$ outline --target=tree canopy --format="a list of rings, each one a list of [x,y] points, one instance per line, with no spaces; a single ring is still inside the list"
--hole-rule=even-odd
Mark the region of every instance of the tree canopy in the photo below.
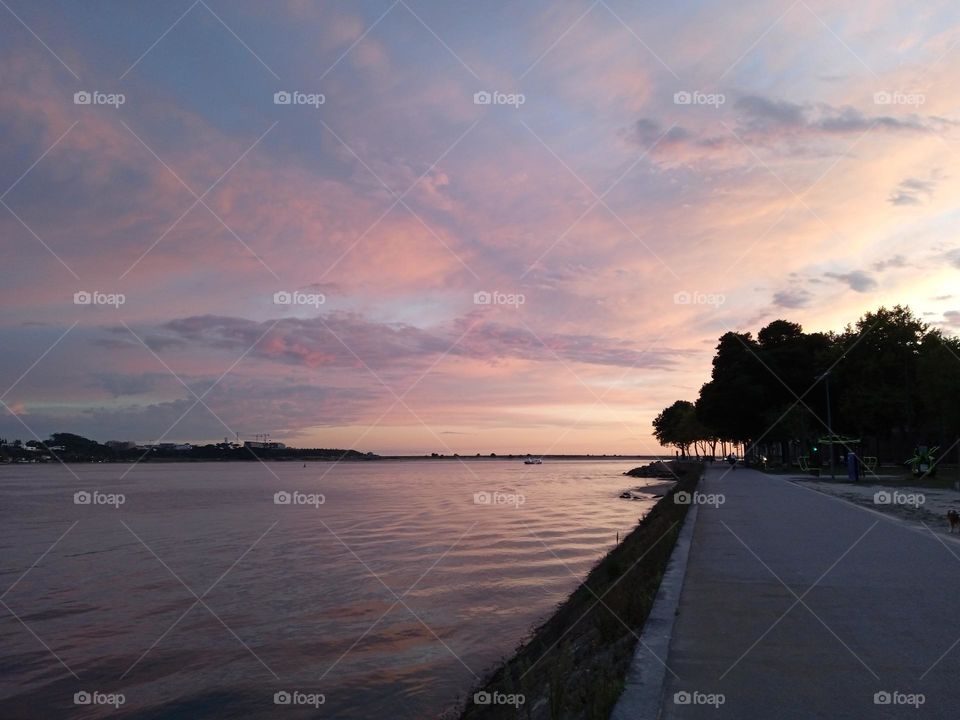
[[[681,453],[718,442],[739,444],[748,450],[760,446],[813,445],[829,432],[870,442],[869,451],[895,457],[918,444],[951,446],[960,433],[960,340],[926,324],[908,308],[899,306],[868,312],[841,333],[805,332],[799,324],[778,318],[757,332],[727,332],[718,339],[709,381],[703,385],[695,402],[680,399],[661,412],[653,422],[656,439],[663,445],[676,447]]]

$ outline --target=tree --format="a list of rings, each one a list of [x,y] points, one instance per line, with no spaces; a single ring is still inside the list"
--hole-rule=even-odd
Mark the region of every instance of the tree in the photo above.
[[[890,310],[881,307],[874,313],[867,313],[853,326],[848,326],[840,341],[844,348],[841,361],[837,364],[835,388],[838,396],[839,424],[876,438],[878,445],[881,438],[897,437],[901,443],[912,444],[909,439],[917,420],[916,394],[921,346],[929,327],[913,315],[909,308],[897,306]]]
[[[756,439],[779,444],[781,458],[789,457],[789,441],[805,437],[811,432],[826,431],[826,411],[824,394],[813,390],[817,380],[833,361],[833,337],[820,333],[805,334],[801,325],[783,320],[775,320],[759,331],[757,358],[767,372],[764,378],[763,406],[756,409],[762,414],[764,430]]]
[[[867,313],[841,333],[805,333],[801,325],[779,318],[758,331],[756,339],[749,333],[726,332],[719,340],[712,363],[711,379],[702,386],[690,420],[688,403],[677,401],[654,421],[658,439],[681,450],[729,441],[766,453],[769,443],[779,443],[781,457],[789,459],[791,443],[812,445],[827,432],[827,394],[820,380],[830,371],[832,431],[840,435],[854,435],[874,443],[878,457],[883,438],[891,460],[918,445],[951,446],[960,433],[960,340],[931,328],[907,308],[899,305]]]
[[[694,405],[688,401],[678,400],[664,410],[653,420],[654,434],[662,446],[675,446],[683,457],[688,456],[690,445],[701,439],[700,434],[701,429],[697,420]]]
[[[767,372],[757,360],[758,345],[750,333],[739,333],[729,332],[721,336],[713,362],[711,380],[702,387],[696,406],[697,415],[702,424],[722,439],[745,444],[762,433],[764,429],[760,410],[763,406]]]
[[[937,329],[926,334],[921,344],[917,370],[917,396],[923,421],[923,431],[932,436],[939,437],[941,446],[950,446],[949,440],[960,435],[960,338],[946,337]]]

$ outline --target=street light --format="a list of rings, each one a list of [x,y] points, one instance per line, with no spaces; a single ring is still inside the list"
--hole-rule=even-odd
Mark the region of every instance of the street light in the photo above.
[[[828,444],[830,455],[830,470],[831,480],[835,480],[834,439],[832,428],[832,421],[830,397],[830,370],[817,377],[825,380],[827,411]]]

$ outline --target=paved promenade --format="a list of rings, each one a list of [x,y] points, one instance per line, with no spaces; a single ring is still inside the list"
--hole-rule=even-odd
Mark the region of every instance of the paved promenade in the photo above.
[[[719,466],[709,469],[699,492],[724,494],[722,506],[700,506],[667,662],[669,667],[661,717],[751,720],[901,718],[959,718],[960,706],[960,536],[947,536],[945,521],[932,532],[742,467],[733,472]]]

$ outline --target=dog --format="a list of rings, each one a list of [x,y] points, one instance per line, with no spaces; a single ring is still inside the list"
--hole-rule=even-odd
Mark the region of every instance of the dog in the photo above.
[[[947,514],[947,518],[949,525],[949,532],[953,533],[955,529],[960,533],[960,515],[957,511],[950,509]]]

